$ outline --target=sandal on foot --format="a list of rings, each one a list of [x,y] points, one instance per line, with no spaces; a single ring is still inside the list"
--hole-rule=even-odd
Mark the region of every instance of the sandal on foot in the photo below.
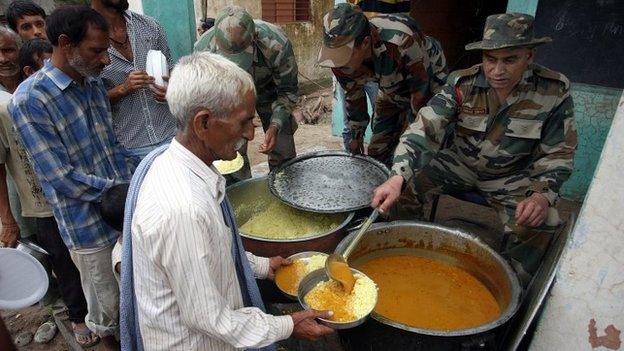
[[[72,328],[76,342],[84,348],[90,347],[96,345],[100,341],[99,337],[86,327],[82,328],[77,328],[73,322],[72,324]]]

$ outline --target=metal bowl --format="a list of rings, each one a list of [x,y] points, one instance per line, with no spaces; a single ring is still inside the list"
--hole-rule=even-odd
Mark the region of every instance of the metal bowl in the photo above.
[[[47,251],[40,246],[28,239],[19,239],[16,248],[18,250],[26,253],[36,258],[40,262],[45,262],[50,255]]]
[[[318,255],[322,255],[323,256],[328,257],[328,254],[322,252],[310,251],[304,251],[306,252],[302,252],[289,256],[288,259],[289,259],[293,262],[296,260],[300,260],[307,261],[310,257]],[[297,301],[299,296],[290,294],[282,289],[276,282],[277,289],[285,296],[292,300]],[[279,270],[279,268],[277,272],[276,270],[276,275]]]
[[[354,212],[339,214],[344,217],[342,223],[326,232],[302,238],[284,239],[277,239],[263,238],[240,231],[244,248],[258,256],[270,257],[278,255],[285,257],[304,251],[317,251],[327,253],[331,253],[346,234],[346,227],[353,220]],[[240,225],[244,223],[256,213],[265,209],[273,203],[281,201],[271,194],[268,188],[267,176],[244,180],[227,187],[227,194],[234,209],[237,222]],[[310,212],[310,217],[313,218],[319,214]]]
[[[311,308],[305,303],[304,298],[319,282],[326,281],[330,279],[327,275],[325,269],[323,268],[314,271],[310,273],[300,282],[298,292],[298,300],[305,310]],[[365,322],[370,314],[372,313],[377,302],[378,295],[376,293],[375,298],[375,302],[372,309],[364,316],[359,319],[349,322],[338,322],[320,318],[318,318],[322,323],[334,329],[348,329],[356,327]],[[353,268],[350,268],[353,274],[357,273],[366,276],[364,273]]]

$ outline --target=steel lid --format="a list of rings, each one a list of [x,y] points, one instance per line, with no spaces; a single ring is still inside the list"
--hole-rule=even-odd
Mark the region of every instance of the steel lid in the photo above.
[[[355,211],[369,206],[372,198],[373,190],[387,180],[389,176],[389,171],[385,165],[367,156],[361,155],[355,155],[342,151],[319,151],[299,156],[283,164],[271,172],[268,177],[269,188],[271,193],[290,206],[303,210],[321,213],[335,213]]]

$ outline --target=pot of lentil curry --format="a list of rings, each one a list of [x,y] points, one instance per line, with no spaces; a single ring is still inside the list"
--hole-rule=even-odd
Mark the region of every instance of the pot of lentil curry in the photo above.
[[[351,256],[349,264],[369,276],[378,286],[378,301],[370,320],[355,329],[341,332],[341,337],[348,349],[395,350],[444,350],[497,349],[497,338],[504,329],[504,325],[515,313],[519,307],[521,288],[514,272],[504,259],[482,241],[461,230],[448,228],[436,224],[406,221],[374,224],[363,237]],[[341,252],[356,233],[352,232],[338,246],[336,251]]]
[[[346,227],[354,217],[354,213],[321,214],[295,209],[283,203],[269,192],[266,176],[244,180],[229,186],[226,191],[234,210],[242,241],[246,250],[260,256],[269,257],[279,255],[286,257],[305,251],[315,251],[327,253],[331,253],[346,234]]]

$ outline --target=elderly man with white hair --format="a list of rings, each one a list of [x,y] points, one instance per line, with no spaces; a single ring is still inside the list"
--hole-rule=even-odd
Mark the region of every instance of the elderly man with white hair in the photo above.
[[[212,165],[213,161],[234,159],[241,143],[254,137],[255,89],[251,76],[235,64],[216,54],[203,52],[183,57],[172,72],[166,97],[172,113],[177,118],[177,134],[169,146],[163,146],[150,153],[135,172],[129,191],[125,218],[122,275],[122,349],[171,350],[233,350],[243,348],[261,348],[274,349],[273,343],[291,336],[313,340],[333,331],[315,321],[316,317],[329,318],[332,312],[305,311],[283,316],[265,314],[255,278],[273,278],[275,268],[290,263],[280,257],[267,258],[257,257],[243,250],[231,209],[225,193],[225,180]]]

